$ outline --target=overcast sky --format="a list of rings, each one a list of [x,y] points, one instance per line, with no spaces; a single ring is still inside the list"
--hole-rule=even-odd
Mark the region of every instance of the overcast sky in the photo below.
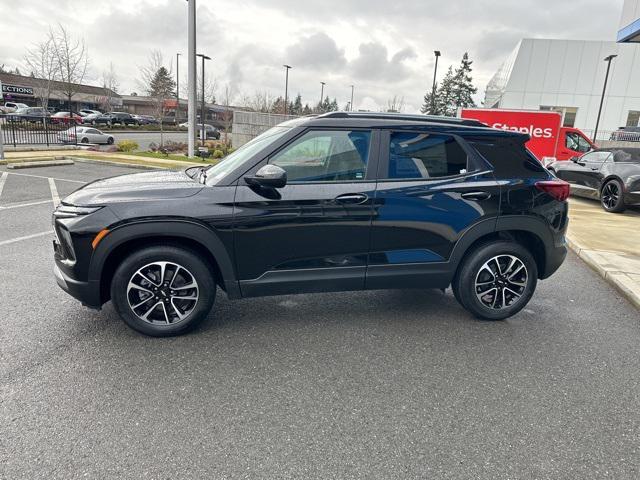
[[[230,84],[238,99],[262,90],[276,96],[284,93],[284,62],[293,65],[289,78],[290,96],[300,92],[304,102],[317,103],[320,95],[320,81],[328,82],[324,93],[337,98],[341,109],[350,98],[350,84],[355,84],[355,107],[375,110],[385,107],[388,99],[396,95],[404,97],[406,113],[419,110],[425,91],[431,87],[433,68],[433,49],[442,50],[438,78],[442,76],[450,64],[457,65],[466,50],[474,62],[474,78],[481,101],[486,83],[520,39],[528,37],[600,40],[614,40],[619,22],[623,0],[576,0],[571,2],[552,0],[317,0],[198,0],[198,50],[215,58],[206,65],[216,76],[219,91]],[[23,70],[25,50],[34,42],[44,38],[49,25],[61,22],[75,35],[84,37],[89,50],[91,63],[86,83],[99,84],[104,69],[113,61],[120,83],[120,94],[141,90],[137,81],[139,66],[144,65],[150,50],[160,49],[175,73],[175,52],[187,53],[187,2],[181,0],[0,0],[0,65]],[[186,82],[186,60],[181,58],[181,82]]]

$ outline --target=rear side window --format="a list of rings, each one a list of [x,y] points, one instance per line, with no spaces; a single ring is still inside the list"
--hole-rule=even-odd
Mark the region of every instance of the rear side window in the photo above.
[[[452,136],[437,134],[409,132],[392,132],[390,140],[389,165],[387,179],[427,179],[459,175],[466,173],[468,159],[465,151]]]
[[[494,167],[494,175],[498,178],[544,178],[548,176],[547,172],[537,159],[529,152],[526,149],[524,143],[513,138],[466,138],[467,142],[483,157]]]

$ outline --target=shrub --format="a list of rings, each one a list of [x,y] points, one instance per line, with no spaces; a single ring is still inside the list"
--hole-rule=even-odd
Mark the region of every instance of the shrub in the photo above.
[[[117,143],[117,150],[120,152],[132,152],[139,149],[139,144],[134,141],[129,140],[125,140]]]
[[[218,159],[222,158],[225,156],[224,152],[220,149],[215,149],[213,153],[213,158]]]

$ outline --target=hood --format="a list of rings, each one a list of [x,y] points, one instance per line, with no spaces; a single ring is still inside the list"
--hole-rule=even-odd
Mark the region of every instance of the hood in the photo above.
[[[154,200],[184,198],[192,196],[201,191],[204,186],[190,177],[183,171],[153,171],[147,172],[123,175],[96,181],[88,184],[72,193],[64,199],[63,203],[79,206],[104,205],[114,202],[123,202],[145,200]]]

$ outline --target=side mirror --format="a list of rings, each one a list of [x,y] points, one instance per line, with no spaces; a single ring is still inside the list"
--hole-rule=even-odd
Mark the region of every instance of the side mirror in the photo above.
[[[275,188],[281,188],[285,186],[287,182],[287,175],[286,171],[277,165],[267,164],[262,167],[251,177],[244,177],[244,179],[248,185]]]
[[[570,158],[570,162],[571,161],[575,163],[577,163],[579,159],[579,157],[578,156],[574,156]]]

